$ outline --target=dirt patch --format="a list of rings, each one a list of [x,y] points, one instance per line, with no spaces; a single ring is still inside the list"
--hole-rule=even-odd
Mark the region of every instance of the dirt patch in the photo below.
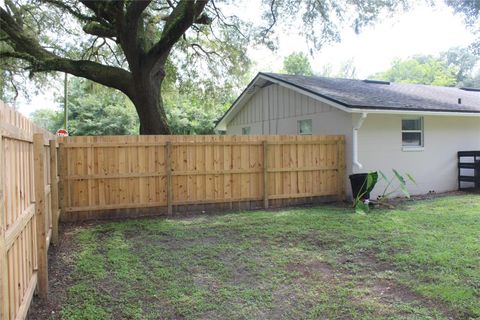
[[[332,266],[325,262],[316,260],[306,263],[301,263],[297,262],[295,263],[291,263],[287,265],[287,269],[289,272],[298,273],[300,274],[302,278],[319,278],[327,280],[335,278],[335,271]]]
[[[352,268],[342,268],[342,277],[350,279],[356,277],[367,280],[360,283],[358,287],[366,290],[366,295],[358,300],[373,300],[386,305],[393,305],[400,302],[437,310],[449,319],[457,319],[462,316],[453,311],[440,301],[427,298],[413,291],[409,288],[396,282],[394,279],[397,275],[396,272],[398,272],[393,264],[388,262],[379,260],[372,252],[365,252],[364,254],[338,258],[338,260],[343,266],[348,265],[353,265],[357,266],[352,272]],[[381,310],[379,310],[379,315],[382,315]]]

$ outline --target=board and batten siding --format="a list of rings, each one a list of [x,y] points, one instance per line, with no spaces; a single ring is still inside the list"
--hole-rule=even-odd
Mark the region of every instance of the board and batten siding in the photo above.
[[[290,134],[297,134],[297,123],[293,118],[310,118],[307,116],[319,113],[328,112],[332,112],[332,107],[329,106],[297,92],[274,84],[273,84],[262,89],[252,96],[251,98],[227,126],[227,134],[241,134],[243,127],[251,126],[251,134],[286,134],[285,127],[279,128],[281,124],[286,125],[284,119],[292,119],[287,125]]]
[[[345,155],[346,161],[346,173],[352,173],[352,115],[343,111],[295,91],[275,84],[273,84],[258,90],[233,118],[227,125],[227,135],[238,135],[242,134],[242,128],[246,127],[250,127],[250,134],[254,135],[261,134],[298,134],[298,120],[312,119],[312,133],[315,135],[341,135],[345,136],[345,141],[346,151]],[[350,192],[348,178],[346,175],[345,182],[347,195]]]

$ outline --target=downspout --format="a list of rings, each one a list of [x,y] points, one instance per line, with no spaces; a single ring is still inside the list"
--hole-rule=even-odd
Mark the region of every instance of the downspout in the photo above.
[[[353,165],[358,167],[359,169],[363,169],[363,165],[358,161],[358,132],[359,130],[362,126],[364,121],[367,117],[367,113],[363,112],[357,122],[353,129],[352,144],[353,151],[352,149],[352,151]]]

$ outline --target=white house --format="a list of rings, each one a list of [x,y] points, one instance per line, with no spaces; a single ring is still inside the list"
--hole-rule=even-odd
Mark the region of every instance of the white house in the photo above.
[[[444,87],[393,83],[383,81],[357,80],[264,73],[259,73],[219,121],[216,127],[217,132],[230,134],[341,134],[346,136],[347,174],[380,170],[391,176],[393,168],[416,177],[417,185],[411,185],[409,189],[414,194],[451,191],[458,189],[457,151],[480,150],[480,89]],[[374,196],[383,189],[380,184],[374,192]]]

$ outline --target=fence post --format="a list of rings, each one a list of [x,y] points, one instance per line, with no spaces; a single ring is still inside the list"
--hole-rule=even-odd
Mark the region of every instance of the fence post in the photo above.
[[[166,145],[166,167],[167,189],[167,203],[168,213],[169,215],[173,215],[173,196],[172,191],[173,193],[172,178],[171,149],[171,142],[167,140]]]
[[[58,175],[56,140],[49,140],[50,170],[51,192],[51,201],[52,223],[52,243],[57,246],[58,243],[58,236],[59,212]]]
[[[58,174],[59,178],[58,190],[59,202],[59,219],[62,214],[65,214],[66,203],[67,199],[67,190],[65,178],[66,174],[65,175],[66,169],[66,150],[63,143],[62,138],[58,138],[59,145],[58,156],[59,165],[58,166],[59,170]]]
[[[263,144],[263,182],[264,188],[263,192],[264,196],[264,208],[267,209],[269,205],[268,192],[269,194],[268,177],[268,144],[267,140],[264,140],[262,144]]]
[[[48,299],[48,263],[46,237],[47,237],[46,224],[46,218],[45,183],[44,179],[45,175],[45,161],[44,138],[43,134],[34,134],[34,175],[35,197],[36,241],[37,243],[38,287],[38,293],[41,299]]]
[[[343,135],[337,142],[336,146],[337,148],[337,167],[338,181],[337,179],[338,188],[337,193],[340,200],[344,201],[346,196],[345,189],[345,179],[346,181],[345,172],[345,141]]]
[[[9,319],[8,300],[8,274],[7,255],[7,251],[5,241],[5,222],[4,199],[4,173],[5,175],[4,159],[3,138],[0,133],[0,319]]]

